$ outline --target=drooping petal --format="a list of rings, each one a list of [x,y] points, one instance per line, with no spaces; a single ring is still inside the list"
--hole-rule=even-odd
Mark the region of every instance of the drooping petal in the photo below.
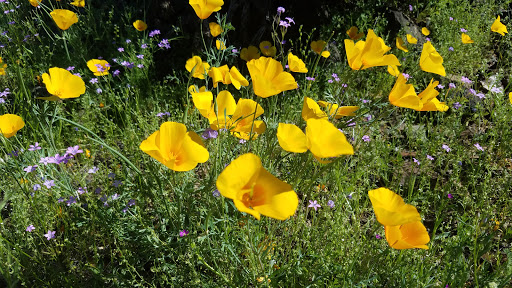
[[[249,83],[247,79],[241,74],[237,68],[233,66],[230,70],[228,75],[227,76],[230,80],[233,86],[238,90],[239,90],[241,86],[244,86],[245,87],[249,85]]]
[[[354,151],[352,145],[347,140],[344,134],[331,123],[324,119],[309,119],[307,122],[306,132],[307,142],[307,147],[316,157],[323,158],[337,157],[341,155],[353,155]]]
[[[295,125],[291,124],[279,123],[277,131],[277,136],[280,146],[286,151],[296,153],[302,153],[308,151],[307,143],[307,139],[305,134]]]
[[[194,105],[198,110],[202,116],[210,120],[210,122],[214,120],[216,117],[215,111],[213,103],[213,95],[211,91],[205,91],[207,92],[193,93],[192,94],[192,98]]]
[[[410,44],[417,44],[417,39],[411,35],[409,34],[406,35],[407,41]]]
[[[312,99],[308,97],[304,97],[304,99],[302,111],[302,118],[306,121],[309,119],[316,119],[327,118],[327,114],[322,110],[321,110],[319,105]]]
[[[385,226],[395,226],[413,222],[421,221],[420,215],[415,207],[409,204],[405,204],[404,200],[397,194],[386,188],[377,188],[379,189],[372,190],[368,192],[376,217],[378,222]]]

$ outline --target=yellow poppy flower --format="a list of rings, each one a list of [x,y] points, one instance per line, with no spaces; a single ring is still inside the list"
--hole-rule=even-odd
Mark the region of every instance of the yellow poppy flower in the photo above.
[[[224,42],[220,40],[217,39],[216,42],[216,48],[219,50],[225,50],[226,48],[226,46]]]
[[[247,66],[252,79],[254,92],[258,97],[266,98],[280,93],[284,91],[296,89],[297,88],[297,84],[293,76],[289,72],[284,72],[281,63],[269,57],[261,57],[258,59],[247,62]]]
[[[364,32],[358,33],[358,28],[354,26],[353,26],[348,30],[347,29],[346,34],[353,40],[357,40],[363,37],[364,36]]]
[[[262,41],[259,46],[260,49],[264,56],[274,57],[276,55],[277,51],[276,47],[272,45],[269,41]]]
[[[408,223],[402,225],[394,226],[385,226],[385,233],[386,239],[391,248],[398,249],[411,249],[415,248],[428,249],[428,246],[426,245],[430,240],[428,233],[424,225],[419,221]]]
[[[416,38],[409,34],[406,35],[407,41],[410,44],[417,44],[417,40],[418,41]]]
[[[195,132],[191,131],[187,132],[187,128],[184,124],[173,122],[166,122],[161,125],[159,130],[156,131],[140,144],[140,149],[170,169],[176,171],[188,171],[194,169],[198,163],[205,163],[209,158],[209,154],[200,137]]]
[[[290,71],[300,73],[307,73],[308,71],[305,64],[301,59],[294,55],[290,52],[288,55],[288,66],[290,70]]]
[[[443,66],[443,58],[436,50],[433,46],[429,40],[423,46],[422,52],[420,58],[420,66],[421,70],[443,76],[446,76],[445,68]]]
[[[69,10],[65,9],[56,9],[49,13],[55,22],[58,27],[62,30],[66,30],[73,24],[78,22],[78,18],[76,14],[73,12]]]
[[[42,76],[43,82],[46,86],[47,91],[54,96],[46,97],[41,97],[37,99],[41,99],[53,101],[61,99],[76,98],[85,93],[85,89],[86,90],[84,81],[78,76],[74,75],[70,72],[62,68],[54,67],[49,69],[49,74],[45,72]]]
[[[223,31],[222,27],[218,24],[214,22],[210,22],[209,25],[210,30],[210,34],[214,37],[216,37],[222,33]]]
[[[197,16],[201,19],[205,19],[209,17],[212,13],[221,10],[222,5],[224,4],[223,0],[189,0],[189,4],[191,5],[195,12]]]
[[[391,104],[395,106],[419,110],[423,107],[419,97],[418,97],[412,84],[406,84],[406,78],[401,74],[399,74],[397,79],[389,95],[389,100]]]
[[[331,123],[325,119],[317,119],[311,118],[307,120],[306,133],[304,133],[295,125],[291,124],[279,123],[277,134],[279,145],[286,151],[296,153],[302,153],[310,150],[314,157],[322,163],[322,158],[328,158],[337,157],[343,155],[353,155],[354,151],[352,146],[346,139],[345,135]]]
[[[200,87],[198,91],[197,88],[195,85],[190,85],[188,89],[189,93],[193,94],[194,93],[204,92],[206,91],[206,87],[204,86]]]
[[[423,27],[421,31],[423,35],[427,36],[430,35],[430,31],[425,27]]]
[[[509,100],[512,105],[512,92],[510,92],[509,95]]]
[[[248,62],[249,61],[260,58],[260,53],[257,47],[251,45],[251,46],[242,49],[240,55],[241,59],[242,59]]]
[[[70,3],[70,4],[75,6],[78,7],[85,7],[85,0],[76,0]]]
[[[463,44],[470,44],[475,42],[470,38],[470,36],[464,33],[461,34],[461,39]]]
[[[25,124],[23,120],[20,116],[13,114],[3,114],[5,115],[0,115],[0,132],[4,137],[9,138],[13,136],[21,129],[25,126]]]
[[[345,47],[349,66],[354,70],[366,69],[371,67],[380,66],[386,66],[390,65],[401,66],[396,56],[391,54],[385,55],[391,48],[391,47],[385,45],[383,39],[379,37],[370,29],[366,38],[366,41],[358,41],[355,45],[353,40],[345,39]]]
[[[206,91],[197,93],[192,93],[193,102],[195,106],[199,111],[202,116],[208,119],[210,124],[216,123],[222,123],[222,129],[226,126],[225,124],[231,117],[235,112],[236,108],[236,103],[232,95],[229,91],[224,90],[219,93],[216,99],[217,103],[218,115],[216,112],[215,104],[213,99],[213,95],[210,91]]]
[[[96,76],[104,76],[109,74],[110,66],[110,65],[106,60],[98,59],[92,59],[87,62],[87,66],[92,73]]]
[[[500,16],[497,16],[496,20],[493,23],[491,27],[491,31],[501,34],[503,36],[505,36],[505,33],[508,33],[507,28],[504,24],[500,22]]]
[[[248,140],[252,138],[253,139],[264,133],[266,129],[266,125],[262,120],[253,120],[265,113],[262,107],[254,101],[250,99],[239,99],[234,110],[232,104],[234,100],[229,99],[228,95],[222,100],[217,99],[217,104],[219,108],[219,113],[210,126],[212,130],[225,129],[229,130],[231,134],[238,138]],[[226,93],[232,98],[231,94],[225,90]],[[218,98],[222,95],[219,94]]]
[[[134,28],[139,31],[144,31],[146,30],[148,26],[147,25],[144,21],[140,20],[136,20],[133,24]]]
[[[430,83],[425,90],[421,92],[418,96],[422,105],[422,108],[416,111],[438,111],[443,112],[447,111],[449,107],[444,103],[446,102],[441,102],[436,98],[440,93],[435,89],[439,83],[438,81],[434,81],[431,79]]]
[[[298,205],[298,197],[290,185],[278,179],[263,168],[259,157],[251,153],[247,153],[240,156],[229,164],[220,174],[216,182],[217,189],[225,197],[233,200],[235,206],[239,211],[247,213],[259,220],[262,215],[280,220],[285,220],[294,214]]]
[[[355,111],[359,109],[359,107],[357,106],[344,106],[340,107],[338,106],[340,105],[331,103],[324,101],[318,101],[319,106],[323,107],[328,108],[329,112],[328,113],[330,117],[335,117],[333,118],[338,119],[345,116],[356,116]]]
[[[187,60],[185,67],[187,71],[191,72],[191,76],[195,78],[201,79],[205,79],[205,74],[207,74],[210,68],[210,65],[206,62],[202,61],[200,57],[198,56],[193,56],[193,57]]]
[[[417,210],[413,205],[405,204],[403,198],[394,192],[386,188],[377,188],[379,189],[370,190],[368,193],[378,222],[385,226],[396,226],[408,223],[421,221],[421,217]]]
[[[320,55],[325,58],[327,58],[330,56],[330,52],[328,51],[324,51],[324,48],[325,50],[327,44],[326,42],[322,40],[317,40],[319,41],[312,41],[311,44],[311,49],[316,53]]]
[[[397,48],[405,52],[408,52],[408,49],[403,45],[405,44],[402,38],[401,37],[397,37],[396,40],[396,44]]]
[[[35,7],[38,7],[41,2],[42,4],[42,0],[29,0],[30,4]]]
[[[2,64],[3,62],[2,58],[0,56],[0,75],[6,75],[5,69],[7,66],[7,64],[3,63],[5,64]]]
[[[249,84],[248,80],[239,72],[237,68],[233,66],[230,70],[227,65],[224,65],[220,67],[212,67],[208,73],[208,75],[212,78],[213,82],[213,87],[216,88],[219,82],[226,84],[232,84],[235,88],[239,90],[241,86],[248,86]]]
[[[400,71],[399,71],[397,66],[395,65],[389,65],[387,70],[389,74],[395,77],[399,77],[398,76],[400,73]]]

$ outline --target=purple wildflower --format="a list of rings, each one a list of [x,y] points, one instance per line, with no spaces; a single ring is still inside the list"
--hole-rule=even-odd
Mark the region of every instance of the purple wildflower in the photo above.
[[[462,28],[460,28],[460,30],[463,34],[464,33],[468,32],[466,29]]]
[[[33,186],[33,190],[36,191],[40,190],[41,189],[41,185],[37,184],[34,184]]]
[[[463,106],[458,102],[454,102],[456,103],[453,103],[452,107],[457,110]]]
[[[418,166],[422,163],[420,161],[413,157],[413,158],[414,164],[415,162]]]
[[[205,130],[202,135],[202,138],[206,140],[207,139],[214,139],[218,137],[218,131],[209,128]]]
[[[80,153],[83,153],[83,149],[82,151],[79,147],[79,145],[75,145],[77,146],[72,146],[67,148],[66,153],[67,154],[73,155],[73,156]]]
[[[472,84],[472,81],[468,78],[464,76],[461,77],[461,82],[468,84]]]
[[[440,89],[444,89],[445,86],[441,84],[440,84],[436,86],[438,87],[436,88]]]
[[[35,165],[31,166],[28,166],[25,168],[24,169],[25,172],[30,173],[34,171],[35,171],[38,166],[39,165]]]
[[[28,226],[25,231],[30,232],[32,232],[35,228],[32,224]]]
[[[94,84],[98,83],[98,79],[96,78],[92,78],[92,80],[91,78],[89,82],[92,84]]]
[[[116,188],[123,184],[122,181],[118,180],[114,180],[116,181],[113,181],[112,186],[116,187]]]
[[[47,180],[42,184],[44,185],[49,189],[50,189],[55,186],[54,180]]]
[[[215,189],[212,193],[213,196],[217,198],[218,197],[220,197],[220,193],[219,190]]]
[[[314,210],[317,211],[317,209],[321,207],[322,206],[318,204],[316,200],[312,201],[314,200],[309,200],[310,205],[309,203],[308,207],[316,209]]]
[[[456,88],[456,85],[453,83],[449,83],[449,88],[452,89]]]
[[[149,33],[149,37],[153,37],[157,35],[161,34],[160,30],[154,30]]]
[[[428,160],[433,161],[435,158],[427,154],[426,157]]]
[[[55,238],[56,231],[47,230],[49,231],[45,234],[43,235],[48,239],[46,240],[50,240],[54,238]]]
[[[451,199],[453,198],[452,194],[448,193],[447,196],[450,200]]]
[[[479,143],[475,143],[474,145],[478,150],[483,151],[484,151],[484,149]]]
[[[442,150],[443,148],[446,152],[450,152],[451,150],[451,149],[448,145],[444,144],[442,146]]]
[[[363,141],[366,142],[370,142],[371,139],[370,138],[368,135],[364,135],[362,138]]]
[[[328,200],[327,204],[330,208],[334,208],[335,206],[335,204],[333,200]]]
[[[77,202],[76,199],[76,197],[72,196],[70,196],[69,200],[66,201],[66,205],[68,206],[72,206],[71,205]]]
[[[79,187],[77,191],[77,193],[81,195],[87,192],[87,187]]]
[[[277,13],[280,14],[285,12],[285,8],[282,7],[278,7],[277,9]]]
[[[124,48],[121,47],[117,49],[119,52],[124,52]]]
[[[97,94],[101,94],[103,92],[101,88],[97,88],[96,91]]]
[[[179,236],[182,237],[184,237],[188,235],[189,233],[189,231],[187,230],[183,230],[179,232]]]
[[[28,151],[34,151],[42,149],[39,145],[38,141],[37,143],[36,141],[34,145],[29,145]]]
[[[90,174],[94,174],[100,169],[95,166],[92,167],[92,168],[88,170],[88,173]]]
[[[116,77],[114,76],[119,76],[120,72],[120,70],[114,70],[112,73],[113,76]]]

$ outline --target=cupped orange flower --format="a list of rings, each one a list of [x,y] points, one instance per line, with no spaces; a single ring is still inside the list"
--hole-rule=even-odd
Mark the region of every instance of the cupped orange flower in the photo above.
[[[146,30],[148,26],[147,25],[144,21],[140,20],[136,20],[133,24],[134,28],[139,31],[144,31]]]
[[[352,26],[349,30],[346,31],[346,34],[353,40],[358,40],[364,36],[364,32],[358,33],[358,28],[356,26]]]
[[[320,55],[325,58],[327,58],[330,56],[330,52],[323,49],[325,49],[327,45],[327,43],[326,42],[322,40],[317,40],[319,41],[312,41],[311,44],[311,49],[316,53]]]
[[[261,57],[258,59],[247,62],[247,66],[252,79],[254,92],[258,97],[266,98],[280,93],[284,91],[296,89],[297,88],[297,84],[293,76],[289,72],[284,72],[281,63],[269,57]]]
[[[403,198],[394,192],[386,188],[377,188],[379,189],[370,190],[368,193],[378,222],[385,226],[399,226],[408,223],[421,221],[420,215],[415,207],[409,204],[405,204]]]
[[[464,33],[461,34],[461,39],[463,44],[471,44],[475,42],[470,38],[470,36]]]
[[[195,78],[201,79],[205,79],[205,74],[207,74],[210,68],[210,66],[207,62],[200,60],[202,59],[198,56],[193,56],[193,57],[187,60],[185,67],[187,71],[191,72],[191,76]]]
[[[367,34],[366,41],[358,41],[355,45],[353,40],[345,39],[345,46],[347,58],[350,67],[354,70],[366,69],[371,67],[380,66],[387,66],[392,65],[399,66],[400,64],[396,56],[391,54],[385,55],[391,48],[391,47],[385,45],[384,41],[374,33],[372,29],[369,29]]]
[[[161,125],[159,130],[156,131],[140,144],[140,149],[170,169],[176,171],[188,171],[194,169],[198,163],[205,163],[209,158],[209,154],[200,137],[195,132],[191,131],[187,132],[187,127],[183,124],[175,122],[166,122]]]
[[[389,102],[395,106],[412,109],[419,110],[422,108],[422,104],[418,96],[415,91],[413,84],[406,84],[407,79],[401,74],[399,74],[397,79],[389,95]]]
[[[433,46],[429,40],[423,46],[422,52],[420,58],[420,66],[421,70],[443,76],[446,76],[446,72],[443,63],[443,58],[436,50]]]
[[[106,60],[98,59],[92,59],[87,62],[87,66],[92,73],[96,76],[104,76],[109,74],[110,66],[110,65]]]
[[[62,30],[67,30],[73,24],[78,22],[78,18],[76,14],[76,13],[66,9],[56,9],[49,13],[55,22],[58,27]]]
[[[346,139],[345,135],[331,123],[325,119],[317,119],[311,118],[307,120],[306,133],[304,133],[295,125],[291,124],[279,123],[277,134],[279,145],[286,151],[296,153],[302,153],[309,150],[320,163],[325,163],[321,158],[328,158],[337,157],[343,155],[353,155],[354,151],[352,146]]]
[[[25,124],[23,120],[20,116],[13,114],[3,114],[5,115],[0,115],[0,132],[4,137],[9,138],[13,136],[21,129],[25,126]]]
[[[414,249],[412,248],[428,249],[427,243],[431,240],[426,229],[424,225],[419,221],[396,226],[385,226],[385,233],[386,239],[391,248],[398,249]]]
[[[247,213],[259,220],[262,215],[280,220],[285,220],[294,214],[298,206],[298,198],[291,186],[275,177],[262,167],[260,158],[256,155],[251,153],[247,153],[240,156],[229,164],[220,174],[216,182],[217,189],[225,197],[233,200],[235,206],[239,211]]]
[[[232,103],[228,96],[224,100],[218,101],[219,112],[210,126],[212,130],[225,129],[229,130],[231,134],[238,138],[246,140],[258,138],[257,137],[266,131],[266,124],[260,120],[254,120],[264,113],[264,109],[256,102],[250,99],[239,99],[233,112],[231,114],[232,108]]]
[[[84,81],[78,76],[74,75],[70,72],[62,68],[54,67],[49,69],[49,73],[44,73],[42,76],[43,82],[45,85],[48,92],[54,96],[46,97],[41,97],[37,99],[41,99],[53,101],[61,99],[76,98],[85,93],[85,89],[86,90]]]
[[[209,17],[212,13],[221,10],[223,4],[224,4],[223,0],[189,0],[189,4],[191,5],[195,12],[197,16],[201,19],[205,19]]]
[[[500,16],[497,16],[497,17],[493,23],[491,27],[491,31],[501,34],[503,36],[505,36],[505,33],[508,33],[507,28],[500,20]]]
[[[300,73],[307,73],[308,71],[304,62],[298,57],[294,55],[290,52],[288,55],[288,66],[290,70],[290,71]]]
[[[397,37],[396,40],[396,44],[397,48],[405,52],[406,52],[410,51],[403,45],[405,44],[402,38],[401,37]]]
[[[75,6],[78,7],[85,7],[85,0],[76,0],[70,3],[70,4]]]
[[[256,47],[252,45],[250,46],[242,49],[240,53],[240,58],[248,62],[249,61],[260,58],[260,53],[257,47]]]
[[[222,33],[223,31],[222,27],[218,24],[214,22],[210,22],[209,25],[210,30],[210,34],[214,37],[216,37]]]
[[[217,123],[226,123],[235,112],[236,108],[236,103],[232,95],[229,91],[225,90],[219,93],[216,98],[217,104],[217,112],[213,96],[213,94],[209,91],[205,91],[196,93],[192,93],[193,102],[195,106],[199,111],[202,116],[208,119],[210,124]]]

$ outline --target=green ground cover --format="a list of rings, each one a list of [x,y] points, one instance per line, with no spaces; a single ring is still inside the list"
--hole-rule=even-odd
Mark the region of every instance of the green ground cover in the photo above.
[[[449,1],[402,3],[369,1],[353,4],[353,14],[325,6],[327,24],[311,29],[302,26],[297,15],[308,6],[274,7],[266,13],[266,30],[255,42],[241,43],[240,30],[229,22],[228,1],[190,1],[186,15],[198,29],[192,34],[181,24],[155,29],[157,20],[146,15],[149,4],[141,0],[119,8],[117,1],[51,1],[0,1],[0,58],[0,286],[14,287],[326,287],[512,287],[512,133],[511,36],[502,27],[512,29],[510,1]],[[416,209],[406,212],[383,195],[386,187]],[[355,34],[346,33],[353,25],[359,29]]]

